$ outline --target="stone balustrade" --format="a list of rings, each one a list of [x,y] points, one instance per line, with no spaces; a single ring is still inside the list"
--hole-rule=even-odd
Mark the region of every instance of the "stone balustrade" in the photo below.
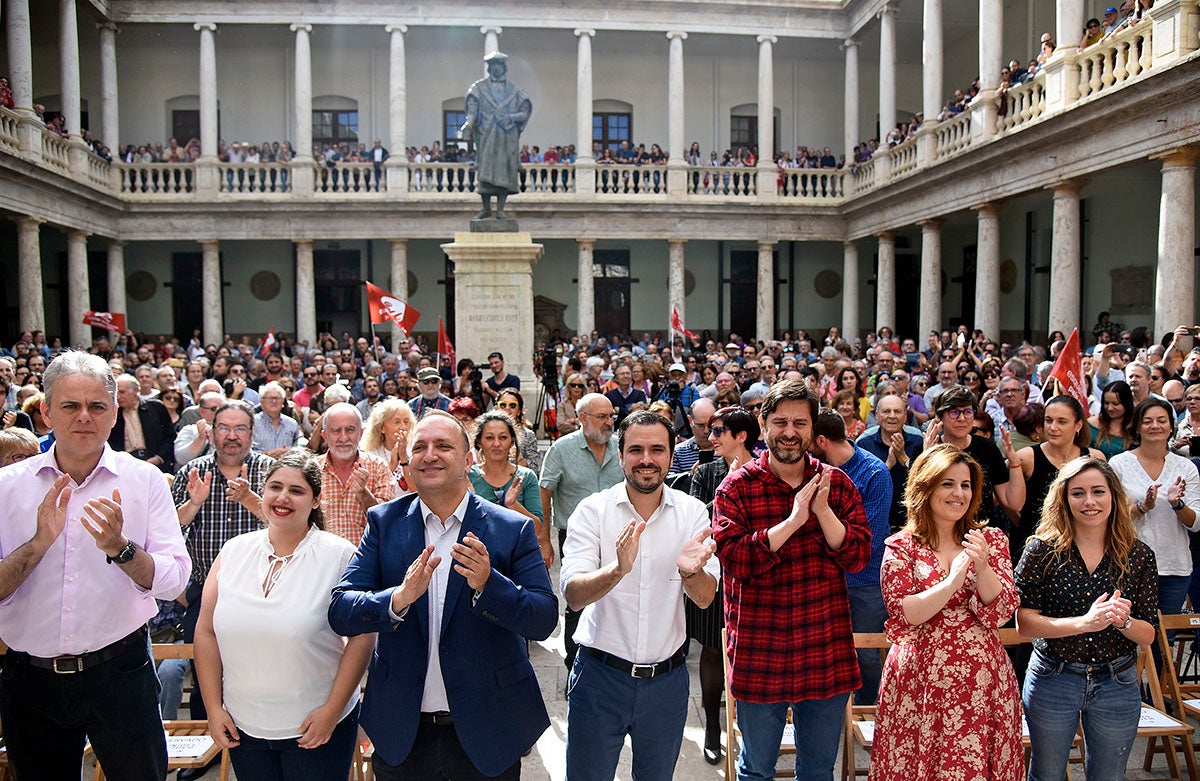
[[[932,126],[924,133],[847,170],[781,169],[774,178],[756,168],[736,166],[688,166],[679,172],[662,165],[644,166],[589,164],[583,173],[594,180],[589,188],[578,188],[576,165],[565,163],[524,164],[518,185],[523,198],[533,202],[589,200],[611,202],[756,202],[835,207],[857,196],[970,151],[1113,92],[1188,58],[1200,57],[1200,0],[1167,0],[1156,5],[1142,21],[1081,52],[1065,52],[1052,60],[1031,80],[997,95],[995,107],[977,102],[968,111]],[[0,157],[10,156],[132,202],[161,201],[207,202],[223,199],[290,199],[452,201],[474,199],[476,175],[473,163],[405,163],[389,190],[387,168],[368,163],[246,163],[230,164],[202,160],[195,164],[110,164],[91,154],[77,141],[69,141],[11,110],[0,106]],[[990,128],[990,113],[996,112],[995,126]]]
[[[13,110],[0,106],[0,149],[11,154],[17,154],[20,146],[19,135],[19,117]]]
[[[1080,78],[1078,92],[1080,99],[1110,90],[1150,69],[1153,62],[1153,40],[1154,26],[1150,19],[1143,19],[1139,23],[1119,32],[1110,38],[1085,49],[1077,56],[1077,64],[1080,69]]]
[[[69,143],[67,139],[48,129],[43,128],[41,134],[41,160],[43,165],[63,174],[69,174],[70,166]]]

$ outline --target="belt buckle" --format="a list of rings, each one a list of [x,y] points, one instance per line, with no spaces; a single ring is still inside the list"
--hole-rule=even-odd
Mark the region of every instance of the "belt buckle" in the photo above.
[[[655,676],[658,663],[653,664],[632,664],[630,674],[632,678],[643,679],[648,679]]]
[[[56,657],[52,662],[52,669],[57,674],[72,674],[82,672],[83,668],[82,657],[78,656],[71,656],[67,657]],[[66,662],[71,663],[66,667],[60,667],[61,662]]]

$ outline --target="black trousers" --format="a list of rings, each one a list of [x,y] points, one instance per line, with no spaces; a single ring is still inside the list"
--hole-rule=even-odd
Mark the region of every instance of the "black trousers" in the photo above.
[[[389,765],[376,754],[372,761],[375,777],[381,781],[520,781],[520,760],[497,776],[486,776],[476,769],[462,748],[453,724],[439,725],[420,723],[412,749],[407,758],[399,765]]]
[[[34,667],[26,654],[9,652],[0,671],[0,712],[9,761],[18,781],[80,781],[84,744],[90,739],[98,762],[111,781],[163,781],[167,771],[166,744],[158,706],[159,685],[147,643],[132,642],[113,658],[81,672],[65,674]]]
[[[578,646],[572,638],[580,622],[581,611],[575,611],[566,606],[564,616],[564,642],[566,654],[565,664],[568,671],[573,669],[574,661],[578,651]],[[559,559],[561,564],[563,547],[567,534],[566,529],[558,529],[559,549]]]

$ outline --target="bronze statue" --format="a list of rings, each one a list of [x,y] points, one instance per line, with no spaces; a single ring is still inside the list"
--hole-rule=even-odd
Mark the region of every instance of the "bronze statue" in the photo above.
[[[504,210],[508,195],[519,192],[520,161],[519,156],[519,136],[528,123],[533,106],[522,90],[506,80],[508,55],[496,51],[484,56],[488,76],[473,83],[466,94],[467,119],[462,129],[463,139],[474,140],[476,152],[476,189],[482,199],[483,209],[474,219],[480,220],[492,218],[491,198],[496,197],[496,219],[507,219]]]

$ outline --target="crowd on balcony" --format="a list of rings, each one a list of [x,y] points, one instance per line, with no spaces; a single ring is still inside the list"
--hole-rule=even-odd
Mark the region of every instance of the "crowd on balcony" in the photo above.
[[[375,640],[312,654],[293,638],[268,659],[217,639],[228,628],[209,600],[235,600],[233,555],[263,558],[250,591],[279,589],[284,602],[295,579],[268,575],[308,531],[306,513],[321,500],[325,544],[343,550],[325,565],[312,645],[323,648],[325,633],[358,634],[335,609],[324,624],[330,587],[370,588],[346,562],[378,546],[378,518],[444,484],[450,459],[482,509],[527,525],[525,585],[548,599],[537,628],[515,629],[515,637],[543,638],[554,630],[553,590],[540,567],[561,558],[571,680],[591,661],[670,675],[686,636],[699,644],[705,758],[721,761],[722,627],[740,637],[730,672],[733,695],[754,715],[754,686],[779,687],[801,674],[805,696],[789,690],[762,696],[830,711],[800,742],[833,762],[845,700],[879,704],[872,767],[883,778],[915,749],[938,762],[991,768],[982,775],[1021,777],[1020,681],[1033,744],[1031,763],[1054,777],[1078,726],[1079,712],[1058,716],[1038,687],[1086,685],[1064,665],[1099,665],[1115,678],[1152,635],[1159,611],[1178,612],[1200,589],[1185,528],[1200,527],[1200,472],[1189,458],[1200,417],[1200,356],[1185,326],[1155,343],[1145,329],[1127,330],[1101,312],[1082,360],[1087,404],[1065,394],[1049,369],[1066,344],[1060,331],[1041,344],[1007,343],[964,325],[919,339],[883,327],[862,337],[783,332],[758,339],[553,333],[535,358],[536,388],[507,372],[504,356],[438,357],[423,336],[387,346],[380,337],[322,334],[315,345],[227,336],[220,345],[128,333],[86,346],[103,375],[116,378],[116,426],[102,425],[99,442],[174,476],[170,498],[190,536],[178,548],[193,577],[155,585],[161,612],[149,623],[156,640],[195,639],[197,682],[190,701],[193,718],[207,717],[217,744],[233,747],[234,770],[248,775],[263,748],[252,740],[265,724],[286,732],[311,710],[317,736],[354,724],[354,697]],[[638,595],[636,583],[580,596],[579,588],[602,555],[590,549],[607,508],[661,495],[664,484],[695,496],[695,529],[677,536],[658,586],[660,650],[595,653],[596,638],[630,641],[607,611]],[[0,356],[1,468],[16,470],[76,451],[92,429],[75,430],[43,393],[54,393],[55,363],[84,366],[39,332],[26,332]],[[271,706],[263,664],[338,679],[352,659],[346,687],[323,688],[297,707]],[[1100,688],[1113,709],[1088,714],[1121,734],[1089,750],[1089,762],[1124,763],[1141,704]],[[765,660],[791,671],[756,684],[737,666],[751,664],[746,639],[782,612],[799,628]],[[1065,523],[1083,554],[1121,567],[1121,597],[1083,570],[1046,567]],[[1058,629],[1014,665],[1000,647],[998,630],[1014,613],[1021,634],[1044,639],[1046,614],[1056,616]],[[850,632],[885,631],[930,652],[855,656]],[[581,689],[568,685],[568,764],[579,760],[579,719],[605,719]],[[176,716],[186,662],[162,664],[155,715]],[[948,708],[954,711],[954,753],[925,752],[925,721]],[[486,591],[501,586],[476,572],[472,543],[454,549],[482,610],[503,610]],[[751,534],[776,573],[767,589],[757,589],[741,548]],[[353,749],[356,728],[305,757],[341,770]],[[655,723],[687,707],[686,673],[678,697],[658,692]],[[251,637],[288,632],[289,615],[258,615]],[[667,778],[678,756],[683,720],[660,757]],[[505,761],[517,762],[545,725],[536,721]],[[769,775],[777,738],[759,755],[742,755]],[[807,520],[823,544],[788,545]],[[707,574],[711,533],[723,573]],[[784,464],[799,470],[794,485],[771,475]],[[796,602],[791,595],[822,589],[819,603]],[[434,427],[448,427],[445,448],[428,440]],[[723,612],[721,594],[740,600],[737,615]],[[602,492],[636,482],[639,496]],[[468,738],[465,753],[475,763],[486,761]],[[378,723],[364,716],[367,734],[379,740]],[[746,717],[742,733],[767,728]],[[591,446],[622,458],[591,458]],[[816,648],[821,668],[803,666]],[[987,685],[943,687],[944,679]],[[204,584],[221,570],[221,589]]]

